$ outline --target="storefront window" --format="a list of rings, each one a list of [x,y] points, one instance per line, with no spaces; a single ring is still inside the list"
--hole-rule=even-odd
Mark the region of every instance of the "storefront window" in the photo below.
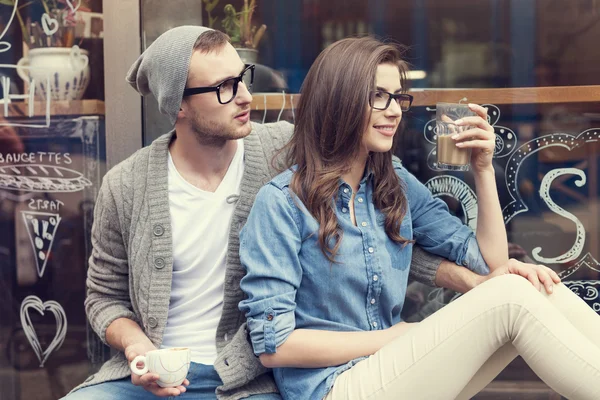
[[[9,0],[0,2],[1,33],[0,38],[0,72],[2,92],[0,112],[0,399],[55,399],[61,397],[93,371],[93,363],[103,361],[108,354],[88,328],[84,309],[86,266],[91,251],[90,236],[94,205],[105,167],[104,137],[103,17],[101,1],[68,1],[48,0],[30,1]]]

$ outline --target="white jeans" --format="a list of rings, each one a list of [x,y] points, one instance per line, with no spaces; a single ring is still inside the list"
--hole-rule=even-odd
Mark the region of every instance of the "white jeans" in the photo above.
[[[600,340],[600,318],[589,306],[562,284],[555,285],[553,294],[540,293],[524,278],[514,275],[504,275],[485,282],[427,318],[365,360],[361,361],[338,377],[326,400],[384,399],[431,400],[469,399],[490,383],[517,355],[521,356],[538,376],[555,391],[569,399],[600,400],[600,347],[594,342]]]

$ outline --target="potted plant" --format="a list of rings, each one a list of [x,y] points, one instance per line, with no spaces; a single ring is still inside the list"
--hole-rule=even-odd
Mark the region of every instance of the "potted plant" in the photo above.
[[[252,18],[256,7],[256,0],[245,0],[242,7],[238,12],[232,4],[226,4],[223,10],[224,17],[221,23],[224,31],[231,39],[231,43],[236,49],[242,60],[246,63],[256,63],[258,56],[257,47],[265,32],[267,27],[263,24],[259,27],[253,24]],[[209,17],[208,26],[213,28],[217,18],[213,17],[212,13],[220,0],[203,0],[206,6],[206,10]]]
[[[21,27],[24,45],[24,57],[17,62],[17,72],[27,85],[35,80],[36,94],[44,98],[50,97],[54,100],[74,100],[82,98],[89,81],[90,68],[89,67],[88,52],[79,48],[75,43],[75,26],[77,22],[77,11],[88,10],[78,2],[71,0],[32,0],[28,1],[10,0],[0,0],[0,5],[11,6],[13,12]],[[34,17],[38,20],[32,20],[32,16],[38,11],[43,11],[41,17]]]

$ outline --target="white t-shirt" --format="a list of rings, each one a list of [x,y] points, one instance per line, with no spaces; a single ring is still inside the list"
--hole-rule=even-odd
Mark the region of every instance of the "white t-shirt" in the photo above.
[[[229,196],[238,195],[244,169],[243,154],[243,140],[239,139],[237,150],[224,178],[215,192],[206,192],[185,181],[177,170],[169,152],[168,167],[168,176],[170,211],[173,236],[173,273],[170,302],[167,323],[164,333],[162,347],[189,347],[192,351],[192,362],[213,365],[217,355],[216,346],[216,331],[222,312],[227,247],[230,223],[236,204]]]

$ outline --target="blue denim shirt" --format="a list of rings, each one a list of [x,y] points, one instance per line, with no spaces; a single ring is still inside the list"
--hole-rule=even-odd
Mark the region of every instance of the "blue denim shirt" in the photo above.
[[[384,229],[384,216],[372,203],[373,185],[372,175],[365,173],[354,200],[356,227],[351,221],[348,208],[353,189],[341,180],[335,203],[335,212],[344,235],[336,259],[338,263],[332,264],[325,258],[318,243],[318,224],[298,198],[291,193],[289,187],[293,172],[289,170],[276,177],[258,193],[246,224],[240,233],[240,259],[248,273],[241,281],[241,288],[248,297],[240,303],[240,310],[246,314],[251,340],[255,354],[275,353],[295,328],[340,331],[363,331],[385,329],[401,321],[400,313],[404,304],[412,252],[412,244],[404,247],[388,238]],[[397,162],[395,169],[404,185],[409,207],[400,229],[402,237],[413,240],[427,251],[447,258],[480,274],[488,274],[489,270],[482,257],[473,231],[450,213],[443,201],[433,198],[428,189]],[[274,377],[284,399],[321,399],[328,393],[338,375],[352,366],[361,358],[344,365],[324,368],[274,368]]]

